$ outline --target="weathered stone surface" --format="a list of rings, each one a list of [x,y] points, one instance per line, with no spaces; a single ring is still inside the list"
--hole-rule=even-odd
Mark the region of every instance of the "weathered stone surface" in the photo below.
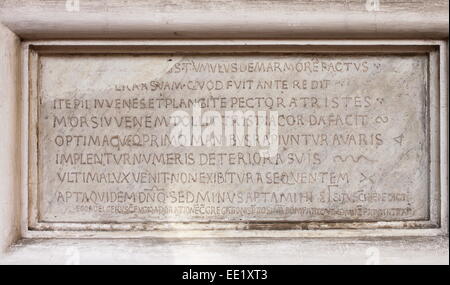
[[[39,220],[45,222],[131,222],[176,221],[385,221],[421,220],[429,218],[429,184],[427,59],[426,55],[338,55],[280,54],[234,55],[212,55],[43,55],[40,59],[39,77],[38,160]],[[278,144],[276,155],[269,158],[262,157],[260,150],[268,148],[259,144],[255,146],[173,146],[168,138],[173,129],[169,116],[178,110],[194,114],[192,102],[200,102],[202,116],[208,111],[217,111],[225,117],[227,111],[278,112]]]

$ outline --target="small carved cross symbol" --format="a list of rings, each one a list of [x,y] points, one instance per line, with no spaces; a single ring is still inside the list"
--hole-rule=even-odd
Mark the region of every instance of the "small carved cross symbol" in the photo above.
[[[372,183],[370,184],[374,184],[374,180],[371,178],[375,176],[374,175],[368,176],[365,174],[361,172],[362,179],[361,177],[360,182],[361,183],[367,180],[368,180]]]

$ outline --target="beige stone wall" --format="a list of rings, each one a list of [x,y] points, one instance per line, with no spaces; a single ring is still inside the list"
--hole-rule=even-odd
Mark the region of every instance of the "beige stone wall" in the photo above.
[[[143,263],[202,263],[206,261],[234,263],[367,263],[374,249],[381,255],[380,263],[448,263],[448,0],[421,1],[314,1],[157,1],[150,4],[146,1],[60,1],[20,1],[8,0],[0,2],[0,115],[2,131],[0,138],[0,245],[2,252],[0,263],[67,263],[75,252],[86,263],[130,263],[137,258]],[[380,130],[388,135],[393,145],[378,153],[376,159],[390,160],[391,170],[386,164],[362,165],[365,170],[377,169],[377,188],[395,185],[399,188],[405,188],[414,196],[410,205],[417,211],[403,219],[352,220],[343,228],[332,223],[286,226],[278,221],[299,219],[294,216],[273,216],[272,224],[228,223],[182,223],[175,226],[169,223],[136,225],[126,221],[147,221],[146,217],[82,215],[77,216],[54,203],[53,194],[64,189],[48,174],[61,170],[45,159],[56,151],[50,144],[55,132],[50,125],[36,119],[36,114],[51,116],[55,111],[39,104],[49,102],[60,93],[51,91],[66,91],[63,97],[73,98],[89,82],[91,93],[100,94],[121,79],[125,85],[141,80],[140,61],[131,60],[123,66],[128,77],[109,77],[107,70],[115,66],[114,61],[89,60],[88,53],[107,54],[146,54],[169,50],[173,53],[188,52],[192,56],[213,51],[222,53],[208,60],[212,62],[223,61],[223,53],[243,52],[249,49],[248,61],[261,52],[282,54],[300,50],[305,54],[318,53],[333,60],[356,56],[361,60],[370,53],[379,55],[368,60],[371,64],[382,63],[381,75],[374,70],[369,76],[353,74],[358,89],[367,88],[375,98],[388,99],[386,94],[392,91],[401,99],[391,102],[391,108],[366,111],[369,116],[390,115],[403,122]],[[391,150],[399,141],[399,132],[406,130],[412,135],[400,143],[412,151],[398,152]],[[370,183],[372,176],[364,175],[364,182],[355,176],[353,188],[359,183]],[[81,54],[78,63],[69,61],[68,52]],[[335,220],[333,216],[319,217],[319,222]],[[262,75],[262,80],[272,80],[275,74]],[[286,73],[283,79],[294,80],[294,73]],[[342,169],[354,169],[347,159]],[[428,181],[431,192],[421,192]],[[39,54],[49,56],[42,61],[36,60]],[[39,170],[45,174],[38,185]],[[405,93],[412,95],[410,100],[403,101]],[[337,168],[331,161],[327,166],[330,170]],[[217,78],[202,74],[198,79]],[[333,92],[325,91],[318,93],[339,96]],[[262,54],[261,61],[267,60],[271,56]],[[372,86],[364,81],[371,79],[376,83]],[[94,248],[101,249],[99,254],[92,254]],[[164,61],[170,56],[164,55],[157,60]],[[74,130],[55,130],[66,134]],[[120,223],[99,223],[107,220]],[[144,60],[156,60],[148,55]],[[74,191],[82,186],[72,185]],[[318,116],[324,111],[313,111]],[[339,154],[330,152],[330,158]],[[123,239],[118,246],[116,238]],[[94,222],[86,227],[85,221]],[[134,95],[129,91],[125,97]]]

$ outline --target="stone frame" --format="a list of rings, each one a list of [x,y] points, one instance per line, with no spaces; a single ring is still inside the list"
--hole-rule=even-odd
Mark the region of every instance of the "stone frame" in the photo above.
[[[437,12],[411,3],[410,9],[423,11],[423,15],[416,14],[410,18],[408,23],[401,22],[411,11],[385,13],[375,16],[369,11],[357,11],[352,14],[353,25],[349,26],[346,10],[327,11],[328,19],[322,22],[318,14],[306,15],[302,19],[275,12],[267,22],[252,10],[243,30],[231,18],[224,16],[212,26],[206,25],[207,20],[198,18],[199,12],[192,14],[181,10],[167,16],[175,22],[162,26],[158,21],[135,20],[131,16],[120,18],[119,24],[110,26],[108,10],[96,9],[96,21],[87,12],[79,19],[64,20],[63,15],[49,21],[46,9],[33,0],[29,9],[14,4],[2,11],[2,21],[6,26],[0,25],[0,84],[3,90],[0,111],[4,134],[0,137],[0,169],[3,174],[0,180],[0,248],[2,252],[18,243],[24,251],[15,262],[27,262],[27,253],[31,252],[33,243],[43,244],[46,250],[51,249],[55,255],[71,242],[67,238],[87,239],[86,244],[91,249],[99,243],[89,238],[103,239],[105,244],[110,244],[114,238],[227,238],[231,237],[250,238],[311,238],[316,237],[336,239],[347,238],[356,243],[363,238],[375,238],[374,245],[393,237],[401,237],[408,250],[415,250],[414,237],[430,237],[425,242],[436,243],[436,236],[443,236],[447,242],[446,250],[448,255],[448,60],[448,10]],[[352,46],[359,50],[363,47],[399,47],[412,50],[433,46],[438,49],[439,57],[433,56],[437,68],[432,71],[438,78],[435,82],[436,89],[433,93],[439,95],[432,107],[439,113],[434,144],[436,152],[435,173],[441,173],[437,182],[440,196],[437,204],[439,211],[439,219],[434,219],[435,228],[385,229],[355,229],[351,223],[347,229],[302,230],[293,228],[271,229],[264,226],[253,228],[243,224],[237,227],[233,225],[216,231],[214,226],[202,225],[199,229],[182,226],[173,232],[160,227],[158,231],[135,232],[125,231],[110,232],[98,227],[96,231],[66,231],[61,228],[50,231],[35,231],[28,228],[28,184],[33,188],[34,182],[28,180],[28,139],[29,131],[28,120],[24,118],[28,108],[28,69],[21,68],[27,63],[29,46],[48,46],[64,49],[78,44],[89,50],[94,46],[98,51],[113,46],[176,46],[243,46],[247,45],[279,47],[292,45],[315,46]],[[12,17],[16,9],[37,13]],[[137,243],[132,241],[125,243],[127,248],[140,248]],[[192,19],[188,24],[183,25],[182,18]],[[141,38],[146,40],[129,40],[129,38]],[[100,40],[108,37],[116,40]],[[306,22],[315,26],[301,25]],[[270,20],[278,23],[271,26]],[[66,40],[74,37],[81,40]],[[186,7],[189,1],[183,1]],[[267,30],[259,34],[260,29]],[[147,8],[146,13],[154,8]],[[43,243],[42,238],[49,239]]]
[[[102,233],[107,237],[152,237],[159,236],[163,230],[166,237],[175,231],[198,231],[204,236],[215,235],[214,231],[222,231],[221,235],[232,236],[253,236],[245,231],[257,231],[270,238],[275,230],[282,236],[302,236],[331,237],[353,235],[368,236],[375,235],[440,235],[442,230],[441,224],[445,224],[445,205],[441,205],[440,198],[444,194],[440,193],[438,183],[442,174],[438,172],[439,146],[437,139],[439,124],[439,97],[438,82],[439,56],[442,43],[434,41],[413,42],[409,41],[370,42],[362,41],[350,43],[338,41],[321,41],[320,44],[308,41],[260,41],[256,40],[227,42],[221,41],[174,42],[170,41],[112,42],[85,42],[81,43],[61,41],[57,42],[24,42],[22,46],[23,50],[23,78],[29,78],[23,84],[24,98],[29,98],[29,104],[24,109],[23,115],[29,114],[29,119],[23,118],[30,123],[23,126],[28,132],[29,136],[24,136],[23,141],[29,141],[28,148],[23,150],[28,156],[28,192],[23,192],[23,205],[27,205],[28,212],[23,212],[23,237],[65,237],[89,235],[97,235],[107,230],[110,234]],[[137,223],[50,223],[40,222],[37,203],[39,193],[38,184],[39,161],[37,147],[36,129],[34,125],[38,124],[37,99],[37,89],[39,56],[47,54],[81,54],[85,53],[102,55],[118,53],[144,54],[182,53],[184,52],[199,54],[212,52],[232,54],[255,52],[286,53],[290,52],[309,53],[307,52],[342,54],[352,52],[362,54],[385,54],[394,53],[409,54],[424,53],[428,56],[430,64],[429,73],[430,80],[429,95],[429,116],[430,156],[430,220],[426,221],[384,222],[338,222],[334,223],[318,222],[248,222],[242,223],[232,222],[210,223],[163,223],[159,222]],[[54,233],[59,230],[65,233]],[[358,231],[368,230],[364,233]]]

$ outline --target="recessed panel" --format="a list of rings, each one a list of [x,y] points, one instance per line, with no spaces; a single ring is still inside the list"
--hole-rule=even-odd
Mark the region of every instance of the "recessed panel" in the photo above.
[[[354,54],[262,53],[226,54],[48,54],[39,56],[37,83],[37,209],[39,222],[98,223],[208,222],[324,222],[405,221],[429,220],[430,216],[430,172],[428,90],[428,54]]]

